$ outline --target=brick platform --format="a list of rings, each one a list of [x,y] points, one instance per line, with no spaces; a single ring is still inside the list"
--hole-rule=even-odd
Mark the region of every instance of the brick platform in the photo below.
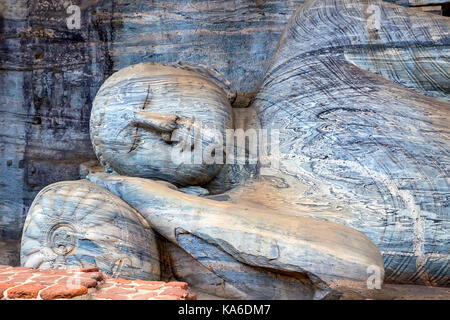
[[[23,267],[13,267],[0,265],[0,300],[5,299],[31,299],[44,300],[65,299],[106,300],[182,300],[195,299],[196,297],[188,292],[188,284],[184,282],[171,282],[115,279],[106,277],[96,268],[91,268],[71,270],[39,270]]]

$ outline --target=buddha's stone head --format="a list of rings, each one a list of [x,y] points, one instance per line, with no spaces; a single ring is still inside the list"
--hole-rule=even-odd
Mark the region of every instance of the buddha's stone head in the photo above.
[[[225,134],[225,130],[232,127],[232,115],[230,102],[235,98],[235,92],[230,83],[215,70],[185,65],[170,65],[150,63],[141,63],[120,70],[105,81],[97,94],[93,104],[90,123],[90,133],[95,152],[103,167],[108,171],[114,171],[122,175],[165,180],[180,186],[205,184],[215,177],[222,168],[222,164],[206,162],[200,159],[202,152],[195,148],[204,148],[209,139],[205,139],[205,127],[212,132]]]

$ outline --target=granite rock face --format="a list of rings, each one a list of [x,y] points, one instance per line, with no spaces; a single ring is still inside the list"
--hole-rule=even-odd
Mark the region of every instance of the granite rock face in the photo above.
[[[377,247],[362,232],[335,223],[285,214],[286,208],[281,208],[277,211],[248,203],[234,203],[226,201],[219,201],[182,193],[153,180],[102,173],[88,175],[88,180],[106,189],[122,199],[136,209],[160,235],[186,252],[213,274],[210,284],[203,281],[192,283],[196,288],[209,294],[218,293],[219,288],[223,289],[220,296],[228,298],[238,295],[242,298],[288,299],[320,299],[338,294],[343,283],[349,286],[361,287],[366,285],[367,269],[376,268],[380,273],[380,281],[384,276],[383,260]],[[181,269],[184,274],[189,267],[193,271],[191,265],[196,266],[192,261],[183,258]],[[202,274],[211,275],[203,270]]]
[[[383,253],[387,281],[407,282],[440,285],[450,285],[450,210],[448,199],[450,192],[448,183],[450,162],[449,153],[449,61],[448,57],[450,22],[448,18],[380,2],[376,5],[380,14],[378,26],[366,16],[367,8],[374,5],[372,1],[346,1],[318,0],[307,2],[291,19],[280,41],[279,46],[252,106],[256,109],[262,128],[280,130],[280,169],[277,177],[284,182],[286,187],[269,200],[259,192],[264,188],[255,187],[255,196],[248,189],[241,195],[246,199],[257,198],[268,206],[290,208],[294,214],[328,220],[355,228],[369,237]]]
[[[39,190],[53,182],[79,178],[79,164],[88,160],[95,159],[89,139],[89,120],[91,104],[100,84],[111,72],[112,66],[105,36],[111,33],[110,25],[105,23],[99,15],[93,16],[89,25],[85,25],[79,30],[68,30],[66,22],[67,15],[62,2],[44,1],[31,2],[23,1],[1,1],[0,80],[0,110],[1,114],[0,151],[0,232],[2,238],[19,239],[27,210]],[[105,12],[112,9],[105,6]]]
[[[73,1],[80,9],[80,28],[70,28],[67,19],[74,15],[72,11],[67,12],[68,2],[46,0],[32,1],[0,0],[0,238],[18,242],[27,211],[37,193],[44,187],[54,182],[79,178],[79,163],[95,159],[89,136],[89,118],[92,102],[100,86],[113,72],[130,65],[146,61],[171,63],[179,62],[208,65],[220,71],[235,85],[240,94],[236,102],[239,106],[247,106],[258,85],[286,22],[303,0],[283,1],[192,1],[188,0],[174,1],[159,0],[155,1]],[[8,255],[3,264],[15,263],[19,260]]]
[[[33,202],[26,220],[21,245],[21,266],[44,269],[59,268],[85,268],[98,267],[108,276],[132,279],[160,280],[159,254],[156,241],[156,236],[144,219],[132,208],[122,200],[116,197],[111,193],[85,180],[59,182],[48,186],[41,190]]]
[[[278,12],[294,8],[279,3],[215,2],[166,2],[149,6],[139,3],[114,3],[98,1],[81,3],[82,12],[80,29],[68,31],[64,5],[54,6],[45,1],[31,4],[20,2],[6,4],[16,18],[3,18],[2,52],[1,69],[2,92],[5,134],[1,132],[5,159],[4,176],[8,178],[1,190],[4,211],[1,216],[8,228],[1,228],[5,237],[12,239],[18,236],[23,215],[36,192],[45,185],[55,181],[72,179],[79,177],[78,164],[94,158],[87,133],[87,123],[92,100],[101,82],[114,71],[134,63],[145,61],[183,62],[209,65],[217,69],[235,84],[239,92],[236,107],[247,106],[259,85],[276,42],[269,37],[275,34],[277,39],[289,16]],[[283,113],[283,103],[287,102],[299,118],[294,119],[314,128],[316,121],[325,122],[336,113],[324,111],[316,116],[314,106],[305,114],[300,109],[315,95],[321,100],[323,95],[336,103],[336,97],[325,88],[331,71],[345,93],[340,103],[370,103],[363,111],[387,108],[384,104],[373,106],[364,91],[342,75],[351,69],[350,62],[372,72],[378,72],[377,58],[366,60],[367,51],[333,52],[333,38],[325,39],[330,34],[330,25],[318,23],[324,15],[312,16],[311,26],[317,26],[325,32],[314,38],[307,49],[297,44],[298,37],[309,37],[295,27],[309,29],[299,18],[302,12],[296,14],[282,40],[253,107],[257,112],[263,128],[277,128],[280,123],[292,130],[290,114]],[[322,175],[323,182],[302,180],[314,189],[324,191],[319,185],[329,180],[338,181],[338,187],[315,195],[320,200],[329,196],[328,191],[340,200],[336,203],[323,204],[321,213],[303,199],[298,187],[291,188],[297,193],[278,200],[291,202],[295,199],[299,209],[307,209],[305,215],[348,225],[365,233],[377,244],[384,244],[378,230],[386,230],[397,239],[396,223],[384,225],[375,219],[375,230],[362,221],[380,206],[370,183],[364,191],[346,193],[345,189],[353,188],[355,179],[347,176],[345,153],[321,140],[310,150],[296,132],[292,134],[283,137],[285,151],[303,145],[294,156],[303,161],[303,166],[285,166],[278,181],[288,186],[296,185],[289,178],[306,172]],[[399,213],[405,215],[404,233],[412,230],[413,239],[402,239],[386,246],[406,244],[405,250],[383,252],[393,256],[390,273],[395,275],[400,267],[407,266],[411,273],[397,272],[402,275],[398,280],[416,281],[424,269],[435,269],[437,276],[428,280],[435,283],[446,282],[448,256],[427,256],[427,243],[439,242],[446,246],[446,238],[436,232],[429,237],[422,229],[424,220],[414,203],[419,195],[402,192],[392,195],[392,189],[383,192],[395,200],[382,204],[393,210],[393,220]],[[255,240],[248,248],[231,236],[215,245],[221,247],[217,260],[223,259],[223,252],[252,267],[278,268],[285,272],[302,272],[320,265],[324,247],[308,257],[314,260],[295,259],[290,244],[302,238],[293,230],[294,237],[285,239],[284,256],[272,258],[270,249],[272,244],[255,236]],[[143,211],[163,235],[189,250],[214,250],[208,243],[197,243],[199,235],[214,243],[214,211],[210,215],[212,228],[202,230],[179,217],[189,228],[173,235],[172,229],[179,226],[167,224],[162,213],[155,221],[146,203],[147,190],[137,197],[130,192],[122,195],[127,186],[109,185],[107,176],[103,185],[112,191]],[[337,258],[341,263],[338,276],[342,276],[348,267],[362,279],[368,264],[381,265],[377,249],[363,236],[360,243],[367,241],[367,258],[363,249],[354,247],[356,261],[349,262],[338,255],[347,250],[337,250]],[[357,220],[328,214],[324,208],[351,212],[347,204],[357,199],[352,210],[362,214]],[[356,79],[372,82],[369,92],[380,90],[387,83],[360,71]],[[289,56],[293,51],[304,54],[297,75],[285,70],[297,57]],[[396,106],[402,108],[410,102],[422,106],[431,100],[412,93],[409,102],[396,101]],[[334,160],[343,162],[343,170],[333,174],[319,165]],[[407,74],[396,81],[414,89],[426,82],[408,78]],[[337,118],[355,120],[350,107],[338,110]],[[306,98],[292,95],[300,82],[305,89]],[[370,169],[372,164],[369,159],[356,157],[358,162]],[[338,238],[347,233],[359,239],[356,232],[345,231],[350,229],[343,226]],[[376,176],[374,186],[384,185],[386,178]],[[402,88],[394,86],[393,90],[402,96],[406,95]],[[443,91],[434,86],[433,96],[439,96]],[[50,17],[44,13],[50,9],[59,13]],[[328,270],[319,270],[318,275],[329,277]],[[332,151],[322,159],[321,153],[328,148]],[[9,110],[18,103],[21,112]],[[327,238],[322,236],[317,243],[326,244]],[[215,204],[217,212],[223,211],[222,204]],[[256,195],[264,195],[260,187],[256,187]],[[436,119],[432,126],[445,127]],[[432,248],[429,253],[441,252],[441,248]],[[445,102],[435,102],[437,111]],[[202,252],[193,252],[196,258],[202,257]],[[280,95],[277,102],[267,98]],[[246,215],[238,213],[236,222]],[[326,77],[320,72],[325,64]],[[445,213],[435,223],[445,220]],[[309,220],[296,216],[295,221]],[[233,246],[239,249],[238,255],[232,250]],[[251,192],[240,199],[252,197]],[[171,23],[161,23],[165,17]],[[412,188],[426,192],[427,188]],[[433,205],[439,204],[441,200],[435,199]],[[342,64],[342,71],[334,63]],[[376,117],[369,120],[378,124]],[[413,119],[414,125],[422,120]],[[394,114],[393,123],[399,121]],[[404,137],[400,131],[399,142]],[[387,151],[392,147],[384,145]]]
[[[201,161],[202,152],[216,136],[225,136],[226,130],[232,128],[232,110],[230,102],[234,101],[236,94],[232,84],[216,71],[205,67],[197,67],[189,65],[172,65],[149,63],[141,63],[123,69],[109,77],[99,90],[94,101],[90,120],[91,139],[97,156],[102,166],[121,175],[158,179],[184,186],[189,185],[204,185],[213,179],[222,169],[223,164],[213,163],[208,164]],[[187,159],[200,158],[195,164]]]

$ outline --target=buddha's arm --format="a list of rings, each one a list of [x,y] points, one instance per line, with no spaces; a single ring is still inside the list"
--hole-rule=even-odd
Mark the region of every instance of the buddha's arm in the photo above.
[[[119,197],[138,210],[155,230],[172,242],[179,245],[179,234],[189,233],[219,248],[237,260],[247,265],[273,269],[280,272],[302,274],[306,275],[318,284],[325,283],[332,286],[343,280],[366,282],[368,267],[378,267],[383,274],[383,262],[376,246],[363,234],[350,228],[334,223],[301,217],[287,216],[279,212],[225,202],[211,200],[183,193],[169,188],[157,182],[146,179],[127,177],[100,173],[87,176],[89,180],[105,188]]]

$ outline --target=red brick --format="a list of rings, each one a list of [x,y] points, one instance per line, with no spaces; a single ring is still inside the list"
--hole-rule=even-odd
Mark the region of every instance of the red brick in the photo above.
[[[127,289],[120,287],[114,287],[112,288],[108,288],[103,290],[104,293],[118,295],[123,295],[132,294],[138,292],[134,289]]]
[[[87,287],[88,288],[93,288],[97,286],[97,280],[91,278],[85,277],[81,277],[80,282],[80,284]]]
[[[17,275],[10,278],[11,283],[12,282],[24,282],[31,278],[32,275]]]
[[[37,272],[42,275],[43,275],[55,272],[55,270],[53,269],[37,269],[36,272]]]
[[[185,298],[188,294],[186,290],[177,287],[173,287],[171,288],[165,288],[161,294],[162,295],[173,295]]]
[[[10,299],[35,299],[40,296],[44,300],[59,299],[69,299],[86,294],[91,292],[91,299],[136,300],[158,299],[165,300],[196,299],[196,296],[191,294],[187,291],[188,285],[186,282],[173,281],[168,283],[161,281],[131,280],[120,278],[113,279],[105,276],[95,268],[85,268],[69,270],[59,269],[38,270],[26,267],[13,268],[8,266],[0,266],[0,300],[7,294]],[[90,291],[87,288],[98,288]],[[24,281],[29,281],[25,284],[24,285]]]
[[[158,285],[163,285],[167,283],[163,281],[149,281],[137,279],[133,281],[138,284]]]
[[[50,286],[54,284],[54,282],[37,281],[29,281],[25,284],[27,285],[42,286],[46,287]]]
[[[16,275],[30,275],[30,276],[37,273],[35,270],[31,269],[24,269],[18,270],[13,269],[13,270],[10,271],[14,271],[15,276]]]
[[[15,269],[17,268],[11,269],[16,273],[40,273],[40,270],[31,268],[21,267],[17,267],[20,269]]]
[[[49,283],[47,284],[52,284],[56,282],[57,280],[61,278],[61,276],[40,276],[42,275],[35,277],[31,280],[34,282],[40,282],[44,284]]]
[[[5,283],[0,283],[0,299],[4,298],[3,297],[3,293],[6,289],[19,285],[19,283],[3,282]]]
[[[95,279],[83,276],[77,277],[72,277],[64,277],[56,282],[59,284],[66,285],[80,285],[84,286],[88,288],[96,287],[97,286],[97,282]]]
[[[115,279],[110,279],[114,282],[122,284],[129,284],[133,281],[131,280],[130,280],[119,278],[113,278]]]
[[[67,271],[71,273],[76,272],[81,272],[85,273],[94,272],[99,272],[99,271],[98,267],[89,267],[85,268],[81,268],[67,269]]]
[[[33,299],[37,298],[39,291],[45,288],[47,286],[40,285],[26,284],[19,286],[15,287],[8,290],[7,294],[9,299]]]
[[[62,277],[60,276],[72,276],[73,274],[66,272],[68,271],[62,270],[39,270],[40,277],[41,276],[47,276],[51,277],[56,276]]]
[[[197,298],[198,297],[194,294],[192,294],[188,292],[187,296],[184,298],[187,300],[196,300]]]
[[[150,292],[146,293],[140,294],[133,296],[132,300],[147,300],[151,298],[155,298],[156,297],[158,293],[156,292]]]
[[[167,287],[179,287],[183,289],[187,289],[188,288],[188,284],[185,282],[171,281],[173,282],[169,282],[164,285]]]
[[[99,293],[94,296],[97,299],[104,299],[121,300],[128,300],[128,297],[126,296],[114,294],[104,293]]]
[[[112,283],[101,283],[97,285],[97,289],[104,289],[114,286],[114,284]]]
[[[45,300],[66,299],[68,299],[86,294],[88,291],[86,287],[84,286],[80,286],[75,288],[60,284],[58,284],[50,287],[46,289],[41,291],[40,294],[41,298]]]
[[[156,290],[162,287],[164,285],[139,285],[141,286],[136,286],[136,289],[141,290],[150,290],[148,291]]]
[[[99,272],[99,271],[98,267],[91,267],[89,268],[82,268],[78,270],[81,272]]]
[[[14,267],[14,271],[30,270],[36,270],[30,267]]]
[[[0,270],[0,275],[5,276],[13,274],[15,274],[9,270],[11,269],[3,269],[5,270]]]
[[[94,279],[98,281],[102,281],[104,278],[103,274],[100,272],[90,272],[86,273],[83,273],[82,276],[87,277]]]
[[[15,271],[14,269],[14,272],[12,274],[15,276],[30,277],[36,274],[33,270],[21,270]],[[1,274],[4,275],[6,274]]]
[[[163,296],[158,296],[154,298],[157,300],[180,300],[181,298],[177,296],[169,295],[161,295]]]
[[[49,272],[36,272],[35,274],[40,277],[60,277],[63,275],[56,274]],[[46,269],[45,271],[47,271]]]

